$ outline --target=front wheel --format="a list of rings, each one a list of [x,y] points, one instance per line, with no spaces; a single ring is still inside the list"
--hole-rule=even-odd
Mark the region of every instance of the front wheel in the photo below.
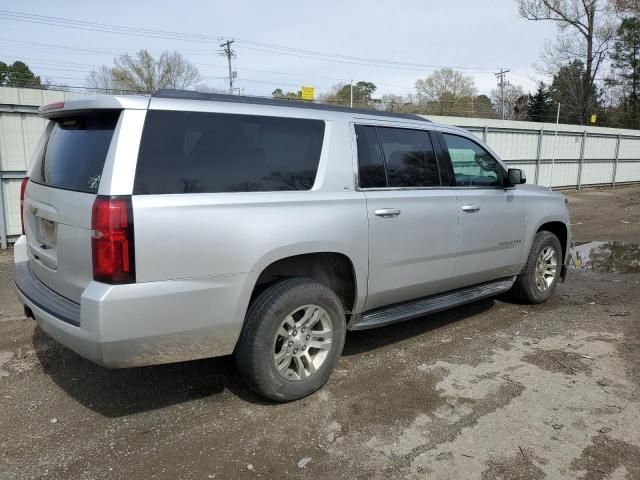
[[[535,237],[527,261],[512,288],[513,295],[520,300],[533,304],[545,302],[554,292],[560,277],[562,262],[562,247],[557,236],[547,231],[539,231]]]
[[[291,278],[274,285],[259,295],[249,308],[244,326],[234,354],[237,370],[250,388],[259,394],[276,401],[290,401],[309,395],[326,383],[342,352],[346,333],[345,316],[340,300],[332,290],[310,278]]]

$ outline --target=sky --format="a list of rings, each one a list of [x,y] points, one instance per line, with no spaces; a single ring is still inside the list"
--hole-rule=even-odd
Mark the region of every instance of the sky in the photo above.
[[[438,67],[453,67],[474,77],[479,94],[489,94],[496,86],[495,72],[501,68],[510,69],[506,79],[530,92],[542,78],[534,66],[545,43],[555,37],[555,26],[549,23],[528,21],[519,17],[515,0],[339,0],[308,1],[186,0],[168,2],[164,0],[57,1],[27,0],[16,2],[0,0],[0,61],[23,60],[38,75],[58,84],[86,86],[86,73],[102,65],[110,65],[118,54],[145,49],[155,56],[166,50],[177,50],[198,67],[205,83],[216,89],[228,89],[226,58],[220,54],[219,43],[228,39],[235,40],[234,68],[237,72],[236,86],[246,95],[270,95],[275,88],[296,91],[303,85],[316,87],[316,94],[328,91],[335,83],[365,80],[377,84],[376,96],[388,93],[403,95],[413,93],[416,79],[425,78]],[[94,23],[137,29],[137,35],[115,33]],[[181,33],[177,35],[146,34],[139,29]],[[73,28],[57,26],[61,21],[45,17],[64,18]]]

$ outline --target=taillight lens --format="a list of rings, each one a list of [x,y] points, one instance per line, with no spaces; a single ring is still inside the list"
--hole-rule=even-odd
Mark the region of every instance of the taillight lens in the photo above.
[[[131,283],[135,282],[134,239],[133,232],[133,223],[131,203],[130,197],[118,197],[98,196],[94,202],[92,213],[92,255],[94,280],[112,284]]]
[[[29,180],[29,177],[24,177],[22,180],[20,190],[20,214],[22,230],[22,234],[25,234],[24,221],[24,200],[26,187]]]

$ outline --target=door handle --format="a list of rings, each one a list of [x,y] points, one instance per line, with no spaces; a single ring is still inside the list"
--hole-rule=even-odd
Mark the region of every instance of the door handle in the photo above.
[[[386,218],[388,218],[395,217],[400,215],[401,211],[400,209],[392,208],[381,208],[383,209],[378,209],[374,210],[374,214],[381,217]]]
[[[465,205],[461,207],[462,211],[471,213],[476,212],[477,212],[481,209],[480,205]]]

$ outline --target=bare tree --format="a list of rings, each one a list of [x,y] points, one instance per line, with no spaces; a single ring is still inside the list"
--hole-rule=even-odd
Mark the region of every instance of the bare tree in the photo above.
[[[89,73],[86,82],[89,87],[107,92],[122,91],[140,93],[152,93],[159,89],[165,88],[184,89],[189,88],[197,84],[201,77],[196,66],[187,60],[178,52],[164,52],[157,61],[145,50],[141,50],[134,56],[123,54],[115,59],[113,67],[103,66]]]
[[[504,97],[500,88],[497,88],[491,91],[491,100],[496,112],[502,112],[504,106],[505,119],[516,120],[524,119],[522,113],[518,111],[517,107],[520,100],[524,95],[524,91],[521,86],[508,83],[505,82],[504,89]]]
[[[446,115],[455,113],[456,107],[460,104],[476,95],[476,89],[474,80],[470,75],[466,75],[449,68],[444,68],[434,72],[425,79],[420,79],[416,81],[415,86],[418,102],[423,105],[428,106],[432,113],[442,115]]]
[[[170,52],[165,52],[162,53],[158,62],[158,68],[160,76],[159,84],[163,87],[177,89],[185,89],[193,86],[199,82],[201,78],[197,67],[187,60],[178,51]]]
[[[640,15],[640,0],[615,0],[615,7],[619,12],[626,13],[634,15]]]
[[[563,66],[578,60],[584,64],[585,68],[581,89],[583,93],[580,104],[580,115],[584,122],[595,108],[596,100],[593,94],[598,72],[607,55],[610,43],[615,35],[614,8],[609,0],[517,0],[521,16],[532,21],[552,21],[558,25],[558,37],[556,45],[547,45],[543,57],[548,69],[547,73],[554,74]]]
[[[111,93],[117,90],[111,71],[111,68],[103,65],[99,68],[90,72],[87,76],[86,83],[89,87],[97,90],[102,93]]]
[[[195,88],[196,91],[202,93],[228,94],[228,89],[223,89],[212,87],[208,85],[205,83],[199,83]]]

